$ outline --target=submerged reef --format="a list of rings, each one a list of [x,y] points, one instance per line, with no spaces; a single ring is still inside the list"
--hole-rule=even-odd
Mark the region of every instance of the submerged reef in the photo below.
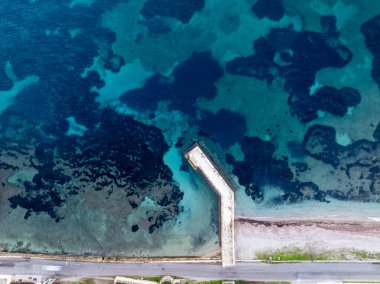
[[[380,202],[378,185],[379,175],[378,154],[380,131],[379,125],[372,134],[376,141],[360,140],[346,146],[336,143],[336,132],[333,127],[317,124],[309,127],[302,144],[292,140],[288,140],[288,149],[291,153],[294,163],[288,164],[288,157],[278,158],[274,156],[275,146],[271,142],[263,141],[256,137],[244,138],[240,143],[244,157],[244,161],[235,161],[231,155],[226,157],[228,162],[233,166],[233,172],[239,179],[239,183],[245,186],[247,194],[257,201],[263,200],[262,186],[266,184],[277,186],[284,191],[282,199],[292,203],[302,198],[304,192],[314,192],[312,199],[325,200],[326,195],[347,200],[370,201]],[[287,102],[292,115],[305,124],[317,118],[320,110],[341,117],[347,114],[349,108],[357,106],[361,101],[361,96],[358,90],[350,87],[335,88],[331,86],[318,86],[315,91],[315,79],[318,71],[328,67],[342,68],[352,59],[352,53],[340,40],[336,25],[336,17],[332,15],[321,16],[322,33],[307,30],[297,31],[291,26],[287,28],[274,28],[265,36],[259,38],[254,41],[254,54],[246,57],[238,57],[226,63],[226,71],[232,74],[254,78],[265,81],[269,84],[281,82],[284,89],[289,95]],[[374,57],[372,64],[372,77],[380,87],[379,65],[380,51],[378,42],[380,37],[380,15],[365,22],[361,27],[367,48],[371,51]],[[268,17],[265,7],[272,5],[279,5],[281,1],[257,1],[252,9],[258,18]],[[312,173],[320,177],[318,167],[332,167],[328,175],[337,182],[332,182],[328,185],[315,178],[311,181],[303,176],[311,178]],[[322,163],[316,164],[309,160],[304,161],[308,156]],[[280,11],[275,9],[269,9],[273,12]]]
[[[171,171],[164,163],[162,158],[168,147],[159,129],[152,126],[148,126],[136,121],[132,117],[118,114],[110,109],[104,109],[101,114],[98,127],[89,130],[82,136],[72,135],[68,136],[64,135],[55,141],[45,142],[39,142],[37,138],[32,141],[37,144],[34,153],[31,149],[24,153],[16,150],[12,151],[13,155],[9,155],[7,144],[2,146],[1,151],[3,156],[8,156],[8,160],[26,159],[22,167],[29,168],[34,168],[37,172],[30,181],[25,181],[21,187],[21,192],[9,198],[12,209],[18,206],[26,209],[25,220],[33,213],[46,212],[58,222],[62,217],[59,212],[59,208],[64,204],[70,201],[70,196],[78,194],[86,190],[106,190],[111,195],[116,189],[125,193],[125,202],[136,208],[144,198],[148,197],[162,207],[160,213],[149,217],[149,232],[152,232],[163,224],[163,222],[176,216],[180,210],[178,204],[184,194],[179,189],[178,185],[173,182]],[[2,138],[7,138],[7,134],[2,132]],[[119,139],[114,139],[115,135]]]
[[[343,150],[345,148],[336,142],[336,132],[333,127],[316,124],[309,128],[304,138],[303,142],[303,146],[307,154],[317,159],[322,161],[327,164],[329,164],[336,168],[339,164],[339,160],[337,158]]]
[[[321,16],[321,20],[320,20],[323,33],[324,33],[331,37],[335,37],[338,38],[340,34],[337,30],[336,23],[336,17],[333,15],[328,15],[324,16]]]
[[[310,93],[310,88],[314,85],[316,73],[323,68],[334,67],[343,67],[351,60],[352,54],[350,50],[344,45],[339,40],[334,34],[326,33],[319,33],[311,31],[295,31],[292,27],[279,29],[279,28],[272,29],[267,36],[258,39],[254,41],[254,55],[246,57],[238,57],[226,63],[226,71],[232,74],[256,78],[260,80],[264,80],[271,84],[275,79],[282,78],[285,91],[289,93],[288,103],[291,114],[304,123],[312,121],[318,117],[317,112],[319,110],[329,111],[333,114],[342,116],[346,113],[347,107],[357,105],[360,101],[360,95],[358,91],[347,87],[340,90],[335,90],[331,87],[326,87],[318,92],[316,97]]]
[[[157,73],[152,76],[146,80],[144,86],[141,88],[131,90],[121,95],[120,100],[125,103],[132,108],[141,111],[153,111],[157,108],[158,102],[170,99],[170,92],[171,84],[170,79],[160,74]]]
[[[311,99],[311,105],[315,107],[315,111],[320,110],[328,112],[337,116],[341,116],[342,117],[346,114],[349,107],[353,107],[359,104],[361,100],[361,97],[359,93],[356,89],[349,87],[345,87],[338,89],[329,86],[325,86],[318,89],[313,95]]]
[[[214,114],[209,112],[203,112],[202,117],[199,122],[199,128],[209,134],[213,137],[224,147],[228,147],[241,140],[244,136],[246,132],[246,122],[244,117],[236,113],[223,109]],[[228,129],[228,131],[225,130]]]
[[[261,202],[265,196],[262,187],[266,185],[278,186],[283,191],[283,195],[275,201],[278,202],[292,203],[303,200],[315,199],[321,201],[326,201],[325,197],[325,193],[320,190],[317,185],[311,182],[301,182],[296,179],[288,163],[287,157],[277,158],[274,156],[275,150],[275,145],[268,141],[264,141],[257,137],[246,137],[239,143],[244,154],[244,161],[236,161],[228,154],[226,158],[227,162],[233,166],[233,172],[238,178],[239,184],[245,186],[245,193],[257,202]]]
[[[167,220],[175,217],[179,211],[178,204],[183,195],[173,180],[171,170],[163,163],[163,154],[169,149],[159,129],[136,121],[128,116],[121,115],[109,109],[103,109],[96,101],[97,91],[105,85],[98,72],[87,68],[93,64],[95,57],[104,69],[118,73],[125,62],[123,57],[113,52],[112,45],[116,40],[115,32],[103,27],[101,18],[104,12],[114,7],[118,1],[95,0],[91,5],[77,5],[70,7],[69,3],[58,4],[53,1],[34,1],[28,2],[16,0],[3,3],[8,9],[2,20],[7,23],[0,28],[1,34],[8,39],[0,43],[3,52],[0,57],[1,70],[8,64],[12,74],[20,80],[32,75],[39,79],[21,90],[13,99],[13,104],[0,114],[0,149],[2,157],[1,168],[2,185],[7,185],[7,177],[18,174],[24,178],[11,185],[16,188],[9,197],[9,203],[12,208],[20,207],[26,209],[25,220],[35,213],[45,213],[58,222],[65,217],[61,209],[71,202],[76,195],[81,196],[86,190],[103,190],[110,194],[116,190],[124,192],[126,204],[133,210],[147,197],[154,201],[161,209],[146,216],[149,232],[153,232]],[[69,119],[82,127],[82,135],[71,135]],[[7,91],[14,83],[7,79],[1,80],[0,88]],[[7,75],[0,72],[0,77]]]
[[[380,139],[380,122],[379,122],[376,127],[373,134],[373,138],[377,140],[378,142]]]
[[[326,193],[336,198],[347,200],[368,201],[380,202],[380,160],[378,159],[380,152],[380,144],[378,140],[374,142],[362,139],[347,146],[342,146],[335,141],[336,132],[333,127],[316,124],[310,127],[304,137],[303,145],[307,154],[315,159],[332,166],[331,170],[331,174],[337,182],[329,184],[329,188],[325,188]]]
[[[275,156],[275,145],[268,141],[264,141],[257,137],[245,137],[240,143],[241,149],[244,155],[244,160],[238,161],[230,154],[226,154],[226,162],[233,166],[233,172],[238,178],[239,183],[245,187],[245,193],[257,202],[261,202],[265,197],[264,186],[268,185],[280,188],[284,192],[281,196],[275,198],[274,202],[294,203],[304,200],[315,200],[326,202],[328,196],[344,200],[368,202],[380,202],[380,162],[378,158],[380,154],[380,142],[377,138],[377,130],[374,135],[377,141],[362,140],[356,141],[346,146],[342,146],[336,142],[336,132],[334,127],[316,124],[309,127],[304,137],[302,145],[298,145],[302,150],[297,158],[301,160],[308,156],[322,163],[315,163],[310,160],[306,162],[295,162],[290,164],[287,157],[279,158]],[[319,166],[331,168],[326,172],[324,169],[322,174]],[[318,177],[323,177],[324,181],[320,181]]]
[[[199,97],[204,97],[208,99],[213,99],[216,95],[216,91],[215,82],[222,77],[223,71],[218,62],[212,56],[210,51],[204,52],[195,52],[186,60],[177,65],[169,77],[164,76],[160,74],[155,74],[147,80],[143,87],[133,90],[128,91],[120,97],[120,100],[129,106],[138,110],[155,110],[158,102],[167,100],[170,101],[169,108],[179,110],[187,114],[194,115],[196,108],[195,103]]]
[[[119,100],[135,110],[153,112],[157,109],[158,103],[162,101],[167,101],[170,110],[178,110],[189,116],[193,126],[199,128],[201,132],[215,139],[224,147],[228,147],[241,140],[244,136],[246,132],[246,123],[245,119],[242,115],[223,109],[214,114],[210,112],[199,110],[196,104],[199,98],[213,99],[217,94],[217,90],[215,84],[223,75],[223,70],[219,64],[212,56],[210,51],[194,53],[186,60],[178,64],[169,76],[165,76],[161,74],[157,73],[147,79],[142,87],[128,91],[121,96]]]
[[[279,158],[275,157],[275,146],[270,142],[262,140],[256,137],[245,137],[240,143],[244,156],[244,161],[236,161],[230,154],[226,155],[226,161],[233,166],[233,172],[238,178],[239,183],[244,186],[246,194],[257,202],[261,202],[264,198],[263,186],[267,185],[276,186],[284,192],[280,197],[275,198],[276,202],[290,203],[313,199],[321,201],[327,201],[326,197],[330,196],[338,199],[367,202],[380,202],[380,161],[377,157],[380,153],[380,141],[359,140],[345,147],[336,142],[336,132],[333,127],[316,124],[310,127],[305,135],[302,145],[305,155],[322,162],[323,167],[331,166],[328,175],[323,179],[331,179],[335,181],[319,184],[318,179],[305,181],[304,172],[309,172],[316,177],[321,175],[320,170],[315,163],[311,166],[307,163],[297,162],[290,165],[286,157]]]
[[[194,14],[195,13],[200,11],[204,9],[205,4],[205,0],[147,0],[142,8],[141,13],[146,19],[151,19],[159,16],[176,18],[183,23],[188,23]]]
[[[373,79],[378,85],[380,88],[380,15],[377,15],[366,22],[362,24],[361,29],[362,34],[364,35],[366,47],[370,50],[373,55],[372,66],[372,70],[371,74]]]
[[[36,123],[47,123],[51,121],[63,121],[66,117],[73,116],[79,124],[89,127],[94,125],[99,111],[95,101],[96,93],[93,88],[101,88],[104,84],[96,70],[88,72],[85,77],[81,76],[87,67],[91,66],[95,57],[99,56],[99,62],[112,72],[117,72],[125,60],[120,56],[113,53],[111,46],[116,40],[115,33],[101,26],[101,15],[108,9],[112,8],[116,4],[111,1],[96,0],[88,7],[81,5],[70,8],[68,3],[58,4],[51,0],[43,2],[37,1],[28,2],[16,0],[17,1],[6,1],[2,3],[7,10],[2,20],[5,24],[0,28],[3,38],[8,38],[0,43],[2,52],[0,59],[1,71],[8,61],[13,73],[19,79],[23,79],[28,76],[38,76],[38,82],[30,85],[19,93],[14,100],[12,105],[7,111],[30,119]]]
[[[14,85],[13,81],[7,76],[4,69],[0,69],[0,91],[3,91],[11,89]],[[4,62],[2,62],[3,64],[0,63],[2,66],[6,63]]]
[[[285,12],[285,10],[281,0],[258,0],[252,7],[252,12],[260,19],[264,18],[265,17],[269,19],[274,21],[278,21],[284,16]]]
[[[156,18],[145,20],[140,20],[137,22],[141,25],[146,26],[149,32],[149,35],[154,36],[154,35],[158,35],[168,33],[172,30],[170,26],[162,18],[154,17]]]

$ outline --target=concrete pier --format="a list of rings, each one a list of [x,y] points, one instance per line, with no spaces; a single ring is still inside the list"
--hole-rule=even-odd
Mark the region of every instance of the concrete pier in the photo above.
[[[217,194],[218,194],[219,198],[220,234],[220,239],[222,255],[222,263],[223,267],[234,266],[235,264],[234,232],[234,192],[219,172],[214,164],[207,156],[198,144],[194,144],[187,152],[185,156],[195,170],[202,174],[206,180]]]

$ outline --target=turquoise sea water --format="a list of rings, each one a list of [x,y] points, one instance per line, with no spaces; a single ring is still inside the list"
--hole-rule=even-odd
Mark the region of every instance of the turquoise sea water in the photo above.
[[[329,0],[322,1],[190,0],[138,0],[48,1],[3,1],[0,10],[4,16],[1,20],[0,63],[3,69],[0,73],[0,250],[46,252],[111,256],[204,255],[218,249],[218,217],[216,196],[200,176],[192,170],[183,158],[183,153],[193,142],[203,141],[238,183],[236,198],[236,215],[253,218],[342,217],[380,219],[380,183],[380,102],[378,61],[380,54],[380,9],[379,1]]]

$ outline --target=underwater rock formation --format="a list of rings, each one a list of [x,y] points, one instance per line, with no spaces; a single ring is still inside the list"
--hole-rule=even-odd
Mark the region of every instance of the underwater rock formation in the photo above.
[[[151,35],[158,35],[167,33],[171,31],[171,27],[162,19],[158,17],[156,17],[151,19],[145,20],[139,20],[138,22],[139,24],[147,27],[150,36]]]
[[[254,201],[259,202],[263,200],[265,194],[261,188],[266,185],[278,186],[284,193],[281,197],[281,202],[292,203],[304,200],[314,199],[321,201],[326,201],[324,192],[320,191],[318,186],[312,183],[301,183],[295,178],[286,158],[281,159],[274,157],[275,147],[271,142],[261,140],[257,137],[245,137],[240,143],[244,156],[244,161],[236,161],[230,156],[226,157],[228,163],[233,165],[233,172],[238,178],[239,184],[245,186],[245,191],[247,195],[251,197]]]
[[[308,128],[307,132],[304,137],[303,144],[306,153],[314,158],[322,161],[327,164],[329,164],[336,168],[339,164],[338,155],[339,157],[345,148],[336,142],[336,130],[332,127],[316,124]]]
[[[377,15],[366,22],[362,24],[361,29],[362,34],[364,35],[366,47],[370,50],[373,55],[372,66],[372,71],[371,73],[374,80],[380,88],[380,15]]]
[[[105,85],[97,71],[85,69],[92,66],[95,58],[104,69],[117,73],[125,63],[123,57],[113,52],[112,45],[116,40],[115,33],[103,27],[102,14],[116,5],[117,1],[98,0],[92,1],[91,5],[76,5],[72,7],[67,2],[58,5],[54,0],[40,1],[5,0],[2,4],[8,9],[1,20],[8,24],[0,26],[0,33],[8,39],[0,43],[2,52],[0,58],[1,71],[8,61],[15,76],[20,80],[28,76],[37,76],[39,80],[22,89],[13,100],[13,104],[0,114],[0,150],[2,157],[1,167],[2,177],[12,175],[14,171],[38,172],[17,185],[14,194],[9,199],[12,208],[21,207],[26,210],[25,219],[34,213],[46,213],[58,222],[65,217],[59,209],[69,203],[75,195],[83,194],[86,189],[103,190],[110,194],[116,190],[125,192],[126,204],[135,204],[134,210],[147,195],[162,209],[149,218],[150,233],[179,212],[178,204],[183,195],[173,180],[171,170],[163,163],[163,155],[168,148],[159,129],[138,122],[129,117],[121,115],[109,110],[103,110],[96,101],[97,91]],[[88,130],[81,136],[73,135],[67,136],[69,128],[68,117],[72,117],[76,123]],[[0,71],[0,89],[9,89],[12,85],[8,78]],[[2,184],[6,184],[8,180],[1,180]]]
[[[159,101],[167,100],[170,99],[171,87],[170,79],[160,74],[156,73],[146,80],[144,86],[140,88],[135,89],[128,91],[122,95],[119,100],[125,103],[132,108],[141,111],[147,110],[151,111],[155,110]]]
[[[324,33],[331,37],[334,37],[338,38],[340,34],[337,30],[336,23],[336,19],[335,15],[328,15],[324,16],[322,15],[320,20],[323,33]]]
[[[263,36],[254,42],[254,48],[255,54],[251,56],[245,57],[240,57],[236,58],[231,61],[227,62],[226,67],[226,71],[232,74],[244,76],[258,78],[256,79],[264,80],[270,83],[279,75],[280,70],[280,66],[273,62],[275,54],[275,50]]]
[[[104,64],[104,68],[105,68],[115,73],[119,72],[121,68],[121,67],[125,65],[125,61],[123,57],[119,55],[114,54],[112,50],[108,50],[108,55],[103,57]],[[96,71],[91,71],[89,72],[93,72],[97,73]]]
[[[34,141],[38,143],[36,146],[30,145],[30,149],[36,148],[34,152],[14,152],[14,158],[8,157],[8,159],[25,159],[25,167],[35,168],[38,172],[32,180],[24,183],[22,192],[13,196],[9,199],[12,208],[19,206],[27,210],[25,216],[26,220],[32,213],[45,212],[57,221],[64,217],[59,214],[59,207],[70,201],[70,196],[78,194],[89,188],[96,190],[106,190],[110,194],[116,190],[125,192],[126,203],[135,203],[137,207],[147,195],[163,209],[150,218],[150,233],[158,228],[166,221],[176,216],[180,210],[178,205],[183,195],[173,180],[171,170],[163,163],[163,154],[168,150],[168,146],[158,128],[145,125],[132,119],[132,117],[118,114],[110,109],[104,109],[101,114],[98,126],[85,132],[83,136],[62,136],[58,139],[47,143]],[[8,145],[3,145],[0,152],[5,156],[9,156],[7,153]]]
[[[186,113],[192,113],[194,110],[194,105],[199,97],[204,97],[208,99],[211,99],[215,97],[217,92],[215,84],[223,75],[223,70],[217,61],[212,56],[211,51],[205,51],[207,52],[194,53],[185,61],[179,64],[174,70],[172,74],[174,78],[172,86],[172,101],[171,105],[173,108],[181,110]]]
[[[176,18],[183,23],[188,23],[194,14],[195,13],[200,11],[204,9],[205,4],[205,0],[149,0],[145,2],[145,3],[140,13],[147,19],[151,19],[157,16],[171,17]]]
[[[198,123],[200,128],[207,133],[208,133],[213,137],[224,147],[228,147],[239,141],[243,138],[246,133],[246,122],[244,117],[238,114],[225,109],[221,109],[215,114],[208,112],[202,112],[202,118]]]
[[[303,173],[316,171],[315,176],[319,175],[318,169],[305,162],[295,162],[290,165],[287,157],[279,158],[275,156],[275,144],[262,140],[257,137],[245,137],[240,143],[241,149],[244,155],[244,161],[237,160],[230,154],[226,154],[226,162],[233,167],[233,174],[237,176],[239,184],[245,187],[245,193],[257,202],[261,202],[265,197],[264,186],[268,185],[277,187],[283,191],[282,195],[273,198],[272,202],[289,204],[306,200],[317,200],[323,202],[329,202],[325,197],[330,196],[340,199],[366,201],[380,201],[380,161],[374,157],[380,153],[379,142],[373,142],[362,140],[345,147],[335,142],[336,133],[334,128],[317,124],[309,127],[302,144],[303,156],[307,155],[324,163],[332,166],[331,177],[339,180],[340,187],[321,187],[316,181],[305,180]]]
[[[100,62],[104,63],[104,67],[116,73],[124,63],[124,59],[120,56],[113,53],[111,46],[116,40],[115,33],[103,27],[101,21],[101,17],[104,12],[117,4],[113,1],[97,0],[87,7],[80,5],[70,8],[69,3],[58,4],[52,0],[43,2],[37,1],[27,2],[19,0],[11,1],[5,0],[2,4],[7,10],[2,20],[7,24],[1,26],[0,33],[8,39],[0,43],[2,52],[0,56],[0,63],[9,62],[16,77],[22,79],[28,76],[37,76],[39,80],[21,91],[15,98],[11,107],[8,112],[26,116],[35,123],[57,121],[63,121],[66,117],[73,116],[79,124],[89,127],[94,126],[98,109],[95,100],[97,93],[90,90],[94,87],[100,88],[104,84],[96,71],[90,71],[85,78],[80,77],[85,69],[93,64],[94,57],[99,56]],[[4,85],[8,80],[0,80]],[[86,27],[82,30],[77,28]]]
[[[237,75],[252,77],[266,81],[270,84],[277,76],[284,79],[284,89],[289,93],[288,104],[292,115],[296,117],[301,121],[305,123],[317,118],[317,111],[320,107],[325,105],[325,97],[323,96],[324,101],[313,99],[310,95],[310,88],[314,85],[316,73],[323,68],[332,67],[344,67],[351,59],[352,55],[351,51],[336,38],[323,33],[308,31],[297,32],[291,28],[281,29],[275,29],[271,30],[267,36],[255,40],[254,45],[255,54],[247,57],[239,57],[227,62],[226,67],[227,72]],[[355,98],[354,102],[357,102],[357,91],[350,88],[350,93],[345,87],[343,93]],[[330,91],[335,97],[330,99],[332,103],[336,103],[337,97],[340,97],[344,94]],[[336,113],[341,114],[342,110],[335,110],[330,106],[325,107]],[[280,54],[281,63],[275,59],[275,54]],[[343,102],[345,106],[349,102]]]
[[[375,129],[373,134],[373,138],[379,141],[380,141],[380,122],[379,122]]]
[[[363,139],[346,146],[339,145],[335,140],[336,136],[336,132],[333,127],[316,124],[309,128],[304,138],[303,144],[308,155],[314,158],[332,166],[331,173],[331,177],[339,183],[331,183],[330,188],[323,189],[326,193],[336,198],[347,200],[367,201],[380,202],[380,160],[378,159],[380,152],[380,145],[379,141],[373,142]]]
[[[259,19],[263,19],[265,17],[273,21],[278,21],[284,16],[285,12],[285,10],[281,0],[258,0],[252,7],[252,11]]]
[[[11,89],[13,86],[14,85],[12,80],[6,75],[5,71],[1,69],[0,72],[0,91],[5,91]],[[3,61],[2,63],[0,60],[0,66],[4,66],[5,69],[5,66],[6,62]]]
[[[341,116],[342,117],[346,114],[349,107],[353,107],[359,104],[361,100],[361,97],[359,93],[356,89],[349,87],[345,87],[338,89],[329,86],[325,86],[320,88],[315,92],[311,98],[311,105],[315,106],[316,110],[320,110],[328,112],[337,116]]]
[[[205,52],[195,52],[186,60],[177,65],[169,78],[160,74],[155,74],[147,80],[143,87],[124,93],[120,98],[121,101],[138,110],[155,110],[159,101],[166,100],[170,101],[169,108],[180,110],[185,113],[193,115],[196,109],[195,104],[199,97],[204,97],[212,100],[216,95],[216,91],[215,82],[221,78],[223,74],[223,70],[217,61],[212,56],[210,51]]]

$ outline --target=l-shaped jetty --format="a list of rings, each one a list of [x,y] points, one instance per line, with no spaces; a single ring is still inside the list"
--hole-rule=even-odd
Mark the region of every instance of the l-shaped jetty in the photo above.
[[[203,176],[219,197],[219,216],[220,222],[219,226],[222,257],[222,263],[223,267],[234,266],[235,264],[234,226],[234,192],[233,190],[212,161],[205,153],[202,149],[199,144],[194,144],[184,155],[195,170],[203,175]]]

